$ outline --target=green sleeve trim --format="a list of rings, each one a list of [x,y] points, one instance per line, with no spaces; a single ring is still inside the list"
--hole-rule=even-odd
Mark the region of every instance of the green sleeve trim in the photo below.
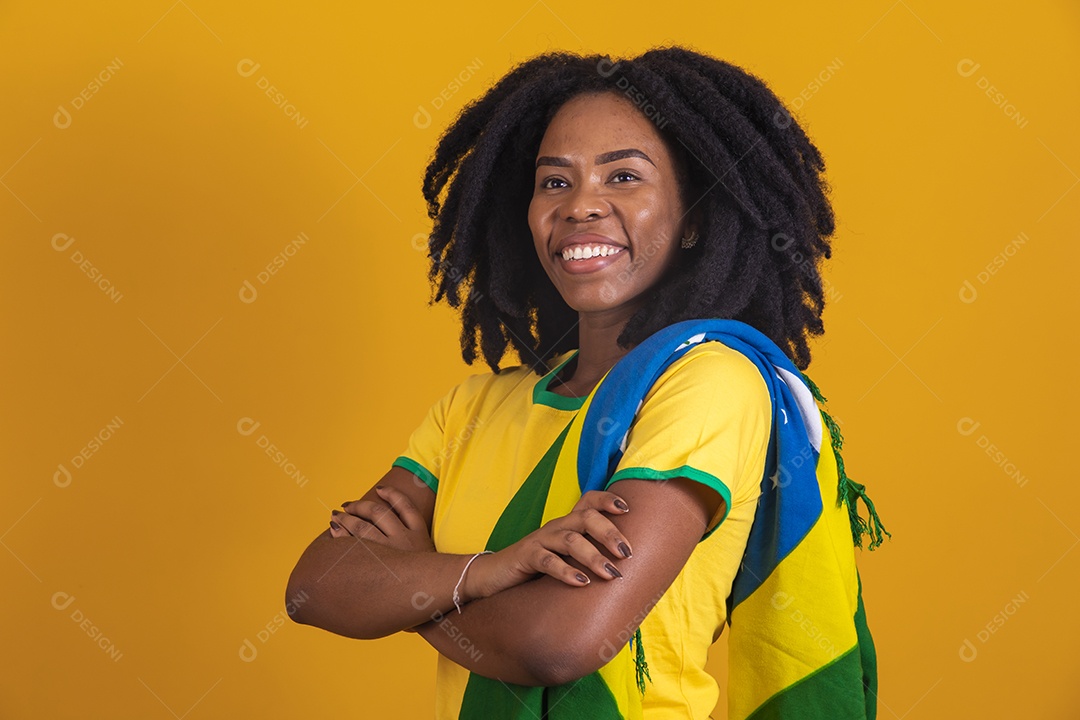
[[[392,466],[400,467],[413,473],[433,491],[437,493],[438,480],[431,472],[415,461],[410,458],[404,456],[400,456],[392,462]]]
[[[731,504],[731,494],[729,488],[720,480],[715,475],[685,465],[678,468],[661,471],[644,467],[629,467],[618,471],[609,479],[604,489],[606,490],[617,480],[628,479],[666,480],[678,477],[684,477],[703,484],[719,493],[724,501],[724,508],[721,518],[709,528],[699,541],[707,539],[725,520],[730,510]]]

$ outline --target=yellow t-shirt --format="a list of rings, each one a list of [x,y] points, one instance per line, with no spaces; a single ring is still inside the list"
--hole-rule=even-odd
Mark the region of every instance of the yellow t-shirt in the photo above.
[[[726,501],[678,576],[640,625],[652,683],[647,684],[642,710],[644,718],[708,718],[720,695],[716,681],[705,669],[708,649],[719,636],[726,621],[726,600],[743,553],[758,500],[770,433],[771,405],[768,389],[757,368],[746,357],[716,340],[698,344],[669,366],[645,396],[626,437],[626,449],[609,484],[623,478],[660,479],[686,476],[716,490]],[[555,358],[553,370],[542,378],[525,365],[495,373],[472,374],[433,405],[394,464],[411,471],[436,492],[432,535],[438,552],[466,554],[482,551],[499,517],[519,488],[584,404],[586,398],[567,398],[546,389],[552,378],[578,351],[570,350]],[[469,673],[465,668],[440,655],[438,664],[436,719],[457,719]]]

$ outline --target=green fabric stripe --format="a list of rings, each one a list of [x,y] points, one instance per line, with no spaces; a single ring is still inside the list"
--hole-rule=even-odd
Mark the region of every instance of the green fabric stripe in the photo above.
[[[574,682],[548,689],[544,720],[623,720],[624,717],[618,709],[617,702],[599,672],[594,672]]]
[[[597,671],[577,681],[550,688],[521,686],[469,673],[458,720],[623,720],[616,701]],[[500,516],[486,544],[486,549],[494,551],[502,550],[540,527],[555,466],[572,423],[568,423],[557,439],[537,464]]]
[[[552,688],[520,686],[493,680],[471,673],[465,691],[468,707],[464,702],[458,720],[581,720],[624,720],[614,697],[597,671],[574,682]]]
[[[532,720],[542,717],[541,708],[545,688],[524,686],[500,682],[470,672],[464,695],[458,720],[484,720],[526,718],[530,717],[528,708],[538,708],[532,715]]]
[[[748,720],[860,720],[866,716],[866,701],[861,690],[863,673],[857,644],[836,659],[774,695],[749,716]]]
[[[504,549],[540,527],[555,466],[572,421],[565,428],[534,468],[500,516],[488,539],[485,549],[495,551]]]
[[[392,466],[401,467],[413,473],[430,488],[433,492],[437,492],[438,480],[431,472],[415,461],[410,458],[404,456],[400,456],[392,462]]]
[[[705,485],[718,492],[724,500],[724,509],[720,521],[706,532],[699,541],[706,539],[721,525],[728,515],[731,505],[731,493],[726,484],[710,473],[685,465],[678,468],[661,471],[644,467],[629,467],[618,471],[610,478],[604,489],[609,489],[612,484],[618,480],[627,479],[665,480],[677,477],[685,477]]]
[[[861,656],[862,676],[865,691],[866,720],[875,720],[876,716],[878,691],[876,653],[875,646],[867,622],[861,591],[861,578],[857,572],[858,590],[858,597],[857,610],[854,617],[858,644]]]

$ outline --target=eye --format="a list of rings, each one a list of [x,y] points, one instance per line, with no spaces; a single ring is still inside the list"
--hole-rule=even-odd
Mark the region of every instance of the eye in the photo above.
[[[542,189],[559,189],[548,184],[552,182],[561,183],[565,183],[565,181],[557,176],[553,176],[545,179],[540,183],[539,187]]]
[[[640,179],[634,173],[627,171],[619,171],[613,176],[613,180],[619,178],[625,177],[631,180],[636,180]]]

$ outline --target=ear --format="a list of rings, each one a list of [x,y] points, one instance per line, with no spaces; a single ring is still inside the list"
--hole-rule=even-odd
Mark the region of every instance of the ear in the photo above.
[[[701,234],[701,229],[703,216],[700,208],[696,207],[690,211],[690,213],[687,219],[683,236],[688,236],[693,232],[697,231],[700,237]]]

